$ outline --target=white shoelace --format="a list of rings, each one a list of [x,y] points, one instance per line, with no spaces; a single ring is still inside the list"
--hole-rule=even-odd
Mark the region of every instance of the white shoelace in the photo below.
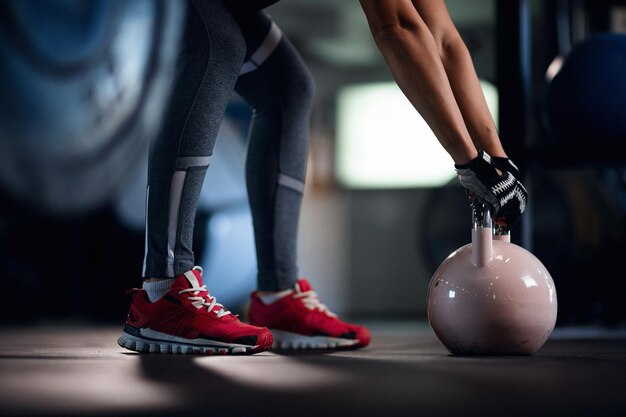
[[[296,292],[293,297],[301,300],[306,308],[310,310],[317,310],[324,313],[330,317],[337,317],[337,315],[328,309],[328,307],[319,300],[317,295],[315,291],[310,290],[308,291],[300,292]]]
[[[222,317],[233,313],[225,309],[223,305],[217,302],[216,298],[210,295],[206,286],[207,285],[203,285],[199,287],[193,287],[183,290],[179,291],[178,294],[189,293],[193,293],[193,295],[188,297],[194,307],[198,308],[207,307],[208,312],[214,312],[218,318]],[[197,295],[202,292],[206,292],[209,302],[203,297]],[[203,270],[200,266],[196,266],[192,269],[199,270],[202,275]],[[214,310],[215,306],[216,307],[220,308],[216,311]]]

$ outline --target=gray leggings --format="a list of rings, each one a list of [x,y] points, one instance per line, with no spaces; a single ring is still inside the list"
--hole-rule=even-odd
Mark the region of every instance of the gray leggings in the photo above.
[[[312,78],[299,54],[270,19],[261,12],[239,12],[228,9],[221,0],[189,0],[188,6],[187,28],[176,82],[163,129],[151,148],[147,194],[146,244],[143,277],[174,277],[190,269],[195,265],[192,243],[195,214],[199,196],[222,119],[233,89],[253,107],[253,115],[246,164],[247,189],[253,220],[258,266],[258,289],[270,291],[291,288],[297,279],[296,249],[297,231],[306,167],[309,117],[314,87]]]

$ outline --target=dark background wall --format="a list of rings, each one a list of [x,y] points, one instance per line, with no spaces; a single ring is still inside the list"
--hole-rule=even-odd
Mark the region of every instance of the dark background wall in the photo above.
[[[559,299],[559,324],[594,323],[613,325],[623,322],[626,314],[618,299],[625,291],[620,262],[625,248],[626,188],[625,158],[620,150],[623,125],[617,120],[609,125],[617,137],[568,138],[554,134],[554,119],[566,126],[571,114],[552,114],[552,127],[548,122],[546,69],[558,55],[566,56],[577,45],[596,33],[625,31],[624,2],[455,0],[447,2],[451,14],[467,43],[480,77],[497,85],[500,93],[500,127],[504,143],[525,171],[533,203],[521,226],[514,231],[513,240],[529,249],[546,264],[556,282]],[[392,80],[372,40],[357,2],[285,0],[267,10],[301,52],[315,76],[318,87],[312,123],[310,169],[302,218],[301,272],[312,280],[321,296],[334,310],[357,317],[425,318],[427,284],[436,267],[450,251],[469,241],[469,210],[465,210],[464,193],[455,182],[440,188],[356,190],[337,182],[334,175],[337,92],[345,85]],[[133,191],[120,190],[119,196],[79,214],[55,214],[20,200],[4,188],[0,196],[0,274],[4,295],[0,308],[0,321],[10,323],[45,319],[123,321],[129,299],[126,289],[139,285],[143,252],[143,197],[141,185]],[[205,203],[199,210],[196,229],[196,252],[205,264],[213,263],[208,247],[224,242],[224,228],[209,227],[219,214],[228,219],[228,207],[241,207],[237,228],[230,228],[241,239],[251,240],[251,228],[245,219],[245,196],[240,179],[244,147],[232,145],[245,138],[247,109],[234,97],[226,119],[236,128],[221,133],[222,150],[216,150],[216,158],[228,161],[226,171],[209,170],[207,194],[225,193],[227,205]],[[224,290],[223,296],[234,301],[231,310],[244,310],[246,293],[254,287],[254,259],[246,255],[247,270],[223,271],[223,277],[211,276],[210,283],[222,279],[242,284]],[[610,50],[585,66],[577,79],[564,84],[577,91],[592,81],[593,68],[604,65],[599,60],[611,54]],[[130,192],[140,196],[127,209],[136,214],[134,223],[120,214],[119,200]],[[621,73],[605,72],[617,96],[624,97],[624,82]],[[141,184],[144,165],[128,176]],[[562,94],[551,97],[558,110]]]

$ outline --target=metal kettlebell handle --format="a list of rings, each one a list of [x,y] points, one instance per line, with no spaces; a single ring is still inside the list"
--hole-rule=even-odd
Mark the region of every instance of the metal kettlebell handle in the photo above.
[[[472,241],[472,253],[471,260],[474,265],[479,268],[487,265],[493,258],[493,232],[491,212],[489,206],[485,204],[474,202],[471,207],[472,209],[472,229],[471,233]]]
[[[492,221],[491,208],[489,205],[475,201],[471,204],[472,214],[472,229],[483,228],[492,228]]]
[[[473,247],[472,254],[472,261],[478,268],[488,264],[491,260],[493,256],[493,240],[510,242],[510,230],[493,223],[491,211],[492,207],[486,204],[475,201],[471,206],[472,210],[472,243]]]

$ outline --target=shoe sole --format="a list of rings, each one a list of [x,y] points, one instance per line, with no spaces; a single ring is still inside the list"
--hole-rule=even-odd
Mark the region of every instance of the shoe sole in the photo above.
[[[351,349],[359,347],[359,341],[355,339],[336,338],[324,336],[306,336],[282,330],[270,329],[274,339],[272,349],[279,350],[328,350]]]
[[[118,345],[128,350],[145,353],[178,354],[215,355],[247,355],[263,352],[271,349],[271,340],[265,344],[253,345],[246,345],[218,342],[205,339],[191,339],[181,338],[165,334],[149,329],[132,329],[138,333],[133,335],[123,330],[121,337],[117,340]],[[141,333],[148,333],[148,336]]]

